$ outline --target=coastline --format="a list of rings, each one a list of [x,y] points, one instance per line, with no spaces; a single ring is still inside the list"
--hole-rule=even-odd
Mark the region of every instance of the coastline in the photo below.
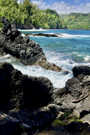
[[[56,131],[57,127],[65,133],[65,134],[72,135],[73,132],[75,132],[75,135],[78,133],[79,135],[85,131],[86,135],[90,129],[90,121],[88,118],[90,115],[90,67],[83,65],[74,66],[72,69],[73,76],[67,80],[63,88],[55,88],[52,83],[48,78],[44,77],[39,77],[28,75],[22,73],[10,64],[8,63],[0,63],[0,87],[1,91],[0,100],[0,130],[4,127],[2,131],[5,134],[7,131],[7,135],[11,135],[15,133],[21,135],[24,133],[27,135],[31,135],[38,134],[37,131],[40,132],[44,129],[50,127]],[[61,68],[55,64],[48,62],[47,58],[39,44],[31,40],[27,37],[23,37],[21,33],[16,29],[15,25],[9,24],[4,28],[0,34],[0,52],[8,55],[1,57],[1,59],[10,57],[9,54],[18,59],[22,63],[24,64],[24,67],[27,71],[27,66],[33,65],[37,66],[38,65],[45,68],[47,70],[51,70],[57,72],[57,74],[62,71],[63,68]],[[68,75],[67,69],[64,75]],[[14,124],[12,130],[9,128]],[[73,65],[73,63],[69,61],[69,64]],[[61,85],[60,79],[58,84]],[[9,132],[6,127],[8,126]],[[41,70],[38,71],[41,72]],[[7,27],[10,26],[12,27]],[[55,36],[57,35],[52,35]]]
[[[27,30],[32,31],[37,31],[44,30],[42,31],[53,30],[74,30],[78,31],[81,30],[79,31],[87,30],[85,31],[90,31],[90,29],[74,29],[64,28],[52,29],[42,29],[44,28],[38,29],[33,29],[29,28],[25,29],[21,28],[20,30],[18,27],[18,30],[25,31],[29,31]]]

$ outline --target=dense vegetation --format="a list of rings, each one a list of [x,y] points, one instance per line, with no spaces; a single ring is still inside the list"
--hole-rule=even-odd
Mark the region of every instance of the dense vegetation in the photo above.
[[[90,14],[83,14],[73,13],[69,15],[58,15],[58,13],[57,12],[50,9],[45,10],[41,10],[35,5],[30,2],[30,0],[24,0],[24,2],[22,3],[18,3],[17,0],[0,0],[0,19],[3,15],[4,16],[10,20],[11,22],[15,22],[14,21],[18,24],[18,27],[20,27],[24,26],[26,28],[44,28],[48,29],[55,28],[60,28],[77,29],[90,29]],[[0,25],[1,27],[1,23]]]
[[[44,11],[39,9],[38,7],[37,9],[37,6],[32,4],[29,0],[24,0],[24,2],[22,3],[17,3],[17,0],[0,0],[0,17],[3,16],[4,16],[10,20],[11,22],[15,21],[19,26],[23,24],[28,26],[30,27],[34,26],[36,28],[60,28],[61,26],[61,21],[59,15],[54,11],[48,9]]]
[[[63,18],[64,22],[63,20],[65,26],[70,29],[90,29],[90,14],[74,13],[69,14],[71,15],[64,15]]]

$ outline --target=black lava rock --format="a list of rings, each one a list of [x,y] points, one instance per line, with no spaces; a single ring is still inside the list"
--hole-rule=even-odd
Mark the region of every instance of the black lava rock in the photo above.
[[[35,42],[30,40],[29,37],[22,37],[21,33],[17,30],[16,25],[15,23],[11,24],[7,19],[3,17],[2,20],[2,22],[4,26],[1,33],[0,34],[0,48],[1,46],[0,50],[3,54],[4,52],[12,55],[17,58],[19,58],[22,63],[26,64],[31,65],[35,63],[40,59],[42,59],[42,57],[46,57],[45,56],[42,49],[41,49],[39,44],[35,43]]]
[[[74,77],[76,77],[81,74],[86,75],[90,75],[90,67],[88,66],[76,66],[72,69]]]
[[[53,86],[52,84],[47,78],[41,77],[40,78],[34,77],[29,77],[24,75],[19,71],[14,69],[10,64],[4,63],[5,64],[1,64],[0,69],[0,88],[1,92],[0,97],[0,110],[1,108],[3,109],[7,108],[11,109],[15,107],[21,107],[30,109],[33,108],[33,109],[41,107],[47,105],[50,101],[51,103],[52,97]],[[3,97],[5,98],[2,98]]]

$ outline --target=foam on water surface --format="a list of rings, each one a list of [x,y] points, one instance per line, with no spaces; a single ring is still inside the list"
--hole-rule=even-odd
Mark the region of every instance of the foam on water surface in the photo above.
[[[76,35],[72,34],[74,35],[65,33],[57,34],[56,35],[59,37],[52,37],[53,36],[51,34],[55,34],[56,33],[46,33],[44,34],[49,34],[51,35],[51,37],[48,37],[51,38],[60,38],[69,39],[73,39],[86,38],[90,38],[90,35]],[[45,37],[43,36],[37,35],[39,36],[34,35],[30,35],[30,37],[35,37],[39,38],[40,37]],[[39,31],[41,30],[38,30],[35,32]],[[43,29],[42,33],[44,31]],[[34,31],[33,30],[33,32],[34,32]]]
[[[35,40],[35,42],[39,43],[44,52],[46,56],[48,61],[52,63],[54,63],[59,66],[65,71],[69,71],[68,75],[67,73],[66,75],[63,71],[61,72],[56,72],[44,69],[39,66],[26,66],[20,63],[19,60],[18,60],[14,58],[9,55],[7,55],[3,57],[0,58],[0,62],[8,62],[12,64],[15,68],[19,70],[24,74],[31,76],[44,77],[46,77],[51,80],[52,83],[55,88],[63,88],[65,85],[66,81],[72,77],[72,69],[74,66],[81,65],[85,65],[90,66],[90,31],[82,31],[58,30],[47,30],[44,32],[43,30],[44,34],[45,32],[49,33],[62,34],[63,36],[58,38],[52,37],[31,37],[31,39]],[[30,30],[26,31],[29,32],[29,31]]]
[[[0,63],[6,62],[11,63],[14,67],[14,68],[19,70],[20,71],[24,74],[30,76],[42,77],[46,77],[46,78],[50,79],[50,81],[54,84],[52,85],[56,88],[63,88],[65,86],[65,82],[70,78],[72,77],[72,73],[66,74],[63,73],[65,72],[57,72],[48,70],[44,70],[46,69],[39,67],[41,66],[28,66],[30,65],[26,66],[24,65],[18,61],[16,61],[18,60],[14,58],[9,55],[5,55],[7,56],[4,56],[0,58]]]
[[[14,67],[19,70],[24,74],[31,76],[41,77],[45,77],[49,79],[50,79],[50,81],[54,84],[52,85],[56,88],[63,88],[65,86],[65,82],[70,78],[72,77],[72,76],[71,72],[70,74],[66,74],[66,75],[62,72],[56,72],[48,70],[46,70],[38,66],[27,66],[15,64],[13,64]]]
[[[45,31],[47,30],[41,28],[39,29],[18,29],[18,31],[23,32],[27,32],[40,31]]]
[[[90,38],[90,35],[73,35],[75,34],[71,35],[73,34],[62,33],[60,37],[65,38]]]

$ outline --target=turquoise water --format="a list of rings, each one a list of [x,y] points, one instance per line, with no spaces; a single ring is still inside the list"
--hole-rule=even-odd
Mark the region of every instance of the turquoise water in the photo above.
[[[46,30],[48,31],[43,31],[43,33],[54,33],[61,34],[64,36],[62,37],[48,37],[50,38],[46,37],[30,37],[30,39],[34,40],[40,44],[40,45],[43,49],[49,61],[53,62],[58,65],[65,69],[71,70],[74,65],[81,64],[88,64],[89,66],[90,58],[90,31],[82,30]]]
[[[50,37],[49,38],[47,37],[31,37],[31,39],[32,39],[39,43],[44,50],[47,55],[51,55],[47,52],[54,53],[56,55],[58,55],[58,58],[66,60],[68,60],[79,63],[89,62],[90,60],[90,35],[90,31],[78,30],[49,30],[47,31],[42,32],[45,33],[54,33],[63,34],[63,37],[59,38],[61,37],[57,38],[53,37],[54,38]]]
[[[40,77],[41,76],[49,78],[53,84],[55,88],[61,88],[65,86],[65,82],[70,78],[73,76],[72,73],[72,68],[76,65],[86,65],[90,66],[90,31],[82,30],[47,30],[43,31],[44,30],[40,31],[21,31],[24,33],[54,33],[61,34],[61,37],[36,37],[30,36],[30,40],[31,39],[40,44],[41,48],[42,47],[45,54],[48,60],[49,61],[56,64],[61,67],[62,67],[63,70],[67,70],[71,73],[67,74],[62,73],[64,72],[57,72],[46,70],[38,66],[25,66],[18,61],[17,63],[15,59],[11,58],[13,59],[5,59],[14,65],[13,66],[19,70],[24,74],[28,74],[27,75]]]

